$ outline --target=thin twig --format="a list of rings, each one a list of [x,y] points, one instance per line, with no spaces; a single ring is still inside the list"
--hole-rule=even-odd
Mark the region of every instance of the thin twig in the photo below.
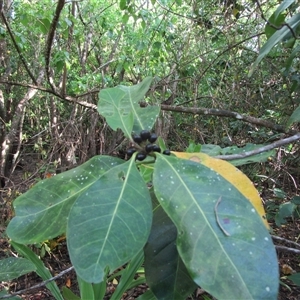
[[[220,203],[222,199],[221,196],[220,197],[216,203],[215,207],[214,208],[215,215],[216,219],[218,225],[222,231],[226,236],[230,236],[230,235],[222,226],[219,220],[218,214],[217,210],[218,206]]]
[[[57,275],[36,285],[33,286],[19,291],[8,295],[0,296],[0,299],[5,299],[13,297],[17,295],[26,294],[28,291],[43,287],[44,286],[53,281],[61,277],[67,273],[68,273],[74,269],[73,265],[72,267],[69,268],[61,272]]]

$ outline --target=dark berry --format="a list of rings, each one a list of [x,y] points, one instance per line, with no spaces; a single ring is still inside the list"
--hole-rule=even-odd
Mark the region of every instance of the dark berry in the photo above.
[[[154,143],[157,139],[157,135],[154,133],[152,133],[148,139],[148,140],[150,143]]]
[[[146,154],[142,153],[138,153],[136,156],[136,159],[140,161],[142,161],[146,158]]]
[[[151,134],[149,130],[143,130],[140,132],[140,136],[143,141],[144,141],[150,138]]]
[[[128,157],[131,157],[136,151],[136,149],[134,148],[131,148],[127,149],[126,153]]]
[[[161,152],[161,148],[157,145],[151,145],[153,146],[152,151],[157,152],[161,153],[159,152]]]
[[[138,143],[139,144],[143,141],[140,135],[134,134],[132,137],[134,142]]]
[[[147,144],[145,147],[145,151],[148,153],[152,152],[153,150],[153,145],[151,144]]]
[[[163,154],[168,155],[172,154],[171,153],[169,149],[167,149],[163,151]]]

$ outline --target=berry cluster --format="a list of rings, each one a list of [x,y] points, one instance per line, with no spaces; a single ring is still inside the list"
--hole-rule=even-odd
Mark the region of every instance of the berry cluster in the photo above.
[[[143,151],[141,151],[136,155],[136,159],[140,161],[143,161],[146,157],[146,156],[152,152],[161,152],[161,148],[157,145],[153,144],[157,139],[157,135],[147,130],[142,130],[139,135],[137,134],[133,134],[132,137],[133,141],[139,145],[143,148]],[[128,157],[130,158],[137,150],[135,147],[131,147],[126,152]],[[168,155],[170,155],[171,151],[167,149],[163,151],[163,154]]]

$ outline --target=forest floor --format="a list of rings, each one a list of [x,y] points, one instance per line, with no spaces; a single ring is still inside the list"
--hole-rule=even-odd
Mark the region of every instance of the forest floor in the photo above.
[[[300,300],[300,286],[295,285],[292,281],[288,280],[287,276],[300,271],[300,253],[295,253],[300,251],[300,247],[289,242],[290,241],[299,244],[300,234],[300,220],[288,219],[286,224],[280,227],[276,226],[273,220],[269,220],[272,230],[272,235],[278,237],[282,238],[282,240],[274,239],[275,246],[283,246],[287,248],[277,249],[278,261],[279,265],[281,282],[278,300]],[[12,201],[20,193],[24,192],[33,182],[24,181],[21,176],[21,172],[16,172],[14,189],[10,189],[3,192],[2,203],[0,200],[0,259],[15,255],[14,251],[11,248],[5,233],[6,226],[13,215],[12,208]],[[7,288],[11,294],[25,290],[18,296],[22,299],[27,300],[54,299],[49,290],[44,286],[33,289],[28,289],[42,283],[41,278],[35,272],[22,276],[15,280],[8,282],[0,282],[0,291]],[[61,238],[54,241],[52,245],[56,245],[49,252],[45,251],[43,258],[45,264],[54,276],[71,267],[71,263],[69,258],[65,239]],[[74,269],[57,278],[56,282],[60,288],[67,287],[77,294],[79,294]],[[147,285],[142,285],[124,293],[122,300],[128,300],[135,299],[147,290]],[[199,288],[188,299],[201,299],[205,300],[214,298]],[[109,299],[117,284],[117,280],[108,284],[107,291],[105,299]],[[34,248],[37,254],[42,254],[42,249]],[[257,274],[258,280],[261,275]],[[266,192],[263,197],[266,198]],[[229,299],[233,300],[239,299]]]

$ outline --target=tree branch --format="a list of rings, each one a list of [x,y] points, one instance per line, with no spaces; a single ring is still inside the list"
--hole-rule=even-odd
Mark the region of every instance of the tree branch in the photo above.
[[[45,60],[46,64],[45,66],[46,74],[48,82],[52,89],[53,90],[57,93],[58,93],[57,89],[54,83],[54,81],[50,74],[50,63],[52,44],[54,39],[54,35],[56,30],[59,19],[60,14],[64,6],[65,2],[65,0],[59,0],[57,4],[56,10],[52,22],[50,26],[49,33],[47,38],[45,54]]]
[[[175,106],[161,105],[162,110],[179,112],[202,115],[211,115],[234,118],[248,123],[249,123],[265,127],[272,129],[278,132],[287,133],[287,132],[284,126],[275,124],[266,120],[261,119],[250,116],[244,115],[237,112],[236,112],[225,110],[209,108],[193,108],[189,107]],[[297,132],[293,131],[292,130],[291,134],[295,134]]]
[[[254,150],[248,151],[241,154],[226,155],[222,155],[214,156],[214,158],[217,158],[225,160],[229,160],[240,159],[255,155],[260,153],[268,151],[279,147],[296,141],[300,139],[300,133],[298,133],[290,137],[283,139],[277,141],[268,145],[258,148]]]

